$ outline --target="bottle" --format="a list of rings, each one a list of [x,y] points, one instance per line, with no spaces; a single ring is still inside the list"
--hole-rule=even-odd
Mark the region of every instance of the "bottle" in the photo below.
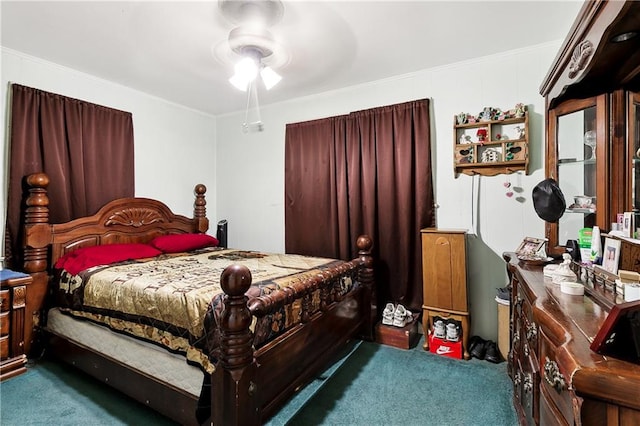
[[[591,264],[591,252],[592,232],[592,228],[583,228],[579,230],[579,237],[578,239],[580,255],[581,263],[586,264]]]
[[[598,226],[593,226],[592,230],[591,253],[591,260],[593,264],[600,264],[602,259],[602,251],[601,242],[600,231]]]

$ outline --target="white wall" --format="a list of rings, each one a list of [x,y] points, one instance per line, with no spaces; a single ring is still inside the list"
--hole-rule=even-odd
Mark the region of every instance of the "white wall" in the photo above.
[[[428,70],[265,107],[261,111],[265,132],[242,134],[243,112],[218,117],[217,217],[229,219],[229,246],[280,252],[284,251],[284,137],[286,124],[342,114],[369,108],[424,98],[432,99],[432,141],[434,145],[435,193],[438,205],[437,224],[443,228],[461,228],[469,230],[468,264],[471,310],[472,333],[496,340],[497,336],[496,288],[507,284],[503,252],[515,250],[524,236],[544,237],[544,223],[535,213],[531,200],[531,190],[544,176],[544,101],[538,89],[560,46],[560,41]],[[528,106],[530,113],[530,174],[519,173],[507,176],[485,177],[453,176],[453,116],[460,112],[478,113],[485,105],[508,110],[520,101]],[[508,199],[504,185],[507,180],[515,187],[516,195]]]
[[[1,77],[2,83],[0,112],[3,124],[2,151],[0,182],[2,193],[0,200],[0,229],[4,235],[8,170],[8,156],[10,104],[10,83],[15,83],[130,112],[133,116],[135,155],[135,174],[136,196],[155,198],[164,201],[174,212],[193,217],[194,186],[200,182],[207,186],[208,214],[215,218],[216,183],[215,177],[216,152],[215,147],[216,117],[183,107],[132,89],[8,49],[2,48]],[[4,252],[4,244],[0,249]],[[215,226],[212,231],[215,235]]]

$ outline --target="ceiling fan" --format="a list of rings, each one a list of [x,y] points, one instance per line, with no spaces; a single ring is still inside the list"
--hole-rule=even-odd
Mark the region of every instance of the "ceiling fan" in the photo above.
[[[236,26],[229,33],[227,46],[235,55],[237,59],[234,69],[235,73],[230,79],[230,83],[242,91],[247,91],[259,75],[266,89],[269,90],[281,80],[281,76],[274,70],[274,66],[280,66],[289,59],[285,47],[277,42],[268,28],[272,27],[282,19],[284,12],[284,6],[281,0],[219,0],[218,6],[222,16]]]

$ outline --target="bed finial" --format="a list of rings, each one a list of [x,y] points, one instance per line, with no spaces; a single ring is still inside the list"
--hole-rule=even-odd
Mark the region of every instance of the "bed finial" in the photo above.
[[[51,241],[51,234],[49,222],[49,201],[46,188],[49,184],[49,177],[44,173],[36,173],[27,176],[25,180],[28,187],[28,194],[25,200],[23,242],[23,270],[31,275],[33,280],[29,288],[30,296],[27,301],[27,312],[34,313],[26,317],[25,332],[25,353],[32,354],[32,344],[37,340],[33,335],[34,326],[40,322],[41,308],[44,304],[44,298],[47,293],[48,277],[47,269],[48,247]]]
[[[219,360],[212,378],[213,389],[225,389],[225,392],[212,392],[212,402],[213,424],[220,425],[234,424],[241,425],[256,425],[260,423],[256,395],[255,374],[256,366],[253,354],[253,338],[250,328],[252,316],[247,306],[247,298],[245,294],[251,284],[251,273],[245,265],[230,265],[222,272],[220,281],[221,287],[225,293],[224,300],[224,308],[219,318],[220,336],[220,345]]]
[[[206,216],[206,205],[205,194],[207,189],[204,184],[197,184],[194,189],[195,194],[196,198],[194,204],[194,217],[198,222],[197,227],[197,231],[203,233],[207,231],[209,226],[209,222]]]

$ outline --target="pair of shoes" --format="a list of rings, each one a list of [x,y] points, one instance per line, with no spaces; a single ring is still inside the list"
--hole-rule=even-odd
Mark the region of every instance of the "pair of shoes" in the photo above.
[[[482,360],[486,360],[493,363],[500,363],[502,359],[496,343],[494,341],[490,340],[485,341],[485,340],[478,336],[472,336],[469,340],[469,346],[468,351],[472,357]]]
[[[404,327],[413,321],[413,313],[402,305],[398,304],[395,310],[393,322],[393,326],[400,327]]]
[[[405,308],[403,305],[399,304],[396,306],[391,303],[387,303],[382,315],[382,325],[390,325],[398,327],[404,327],[413,321],[413,313]]]

